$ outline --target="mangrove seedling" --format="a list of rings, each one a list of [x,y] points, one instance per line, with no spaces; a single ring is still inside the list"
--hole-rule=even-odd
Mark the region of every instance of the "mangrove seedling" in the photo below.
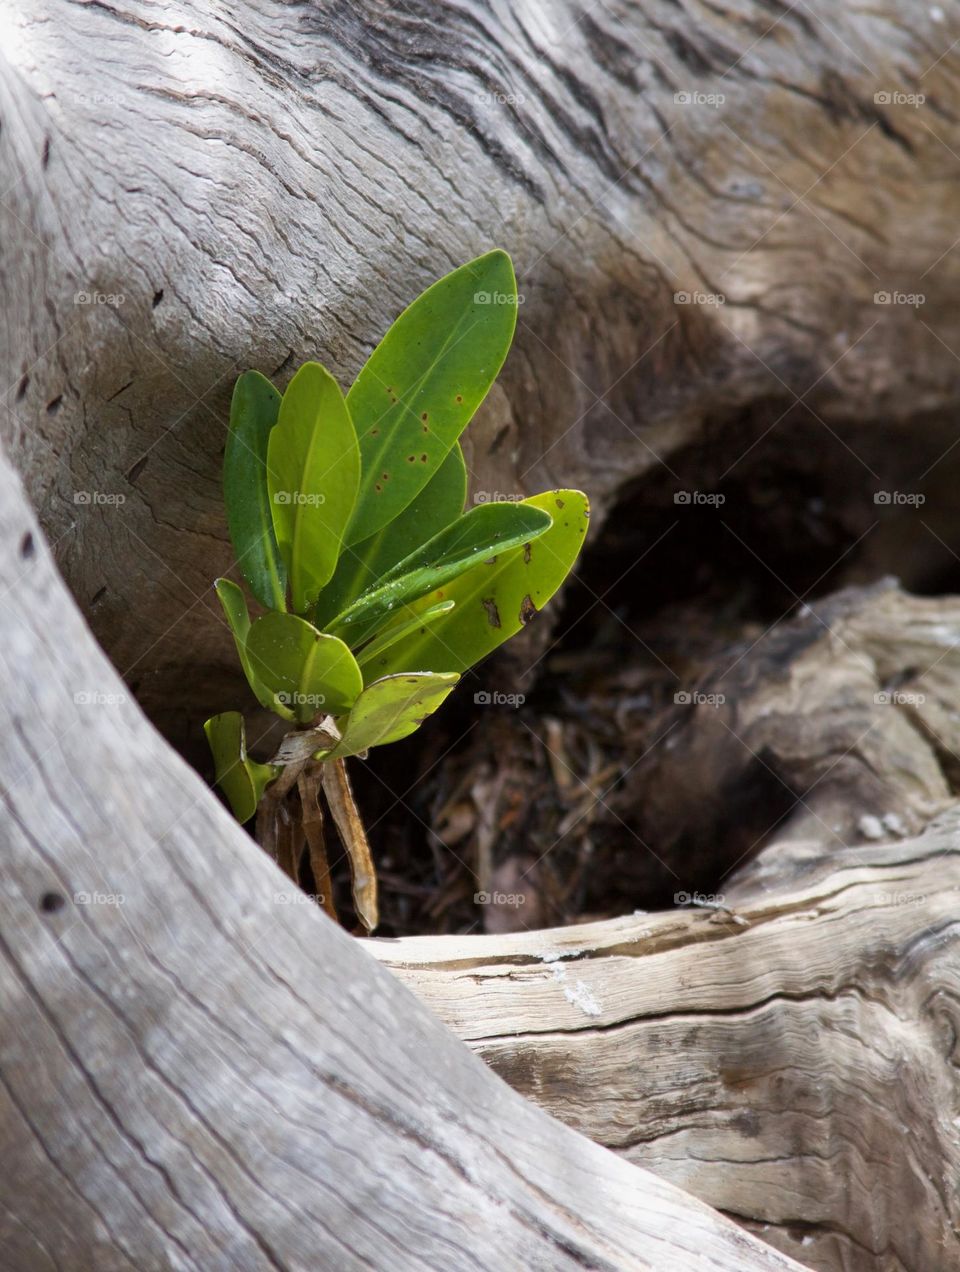
[[[466,471],[459,438],[495,380],[510,347],[516,322],[517,287],[510,258],[497,249],[441,278],[402,312],[370,356],[345,397],[333,376],[316,361],[301,365],[282,395],[256,370],[240,375],[234,391],[224,463],[224,493],[228,526],[240,573],[263,612],[251,619],[244,590],[225,577],[214,584],[254,697],[289,726],[279,746],[264,764],[249,756],[240,712],[217,714],[205,723],[218,784],[240,823],[256,817],[257,840],[295,881],[306,852],[321,903],[336,918],[324,832],[326,804],[350,861],[355,910],[368,932],[378,921],[376,873],[344,761],[410,735],[440,706],[464,672],[527,624],[563,583],[581,548],[589,514],[587,498],[577,490],[555,490],[512,501],[477,502],[466,511]]]

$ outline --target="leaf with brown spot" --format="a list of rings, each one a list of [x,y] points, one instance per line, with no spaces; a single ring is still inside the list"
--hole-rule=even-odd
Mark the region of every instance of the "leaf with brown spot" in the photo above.
[[[520,606],[519,615],[520,623],[525,626],[528,623],[537,615],[538,611],[530,596],[526,595],[522,600]]]
[[[405,674],[396,674],[375,680],[363,690],[346,720],[341,722],[342,740],[330,753],[331,757],[338,758],[363,753],[376,746],[381,746],[408,736],[427,715],[431,714],[440,706],[460,678],[455,673],[409,672]]]
[[[436,472],[491,387],[509,350],[516,322],[516,282],[510,258],[497,249],[466,264],[433,284],[399,315],[371,355],[347,395],[347,405],[356,427],[362,459],[360,491],[346,539],[347,544],[360,543],[382,529],[403,511]],[[390,472],[391,481],[379,496],[372,489],[378,473]],[[492,294],[508,303],[485,303]],[[426,414],[429,433],[421,431]]]
[[[432,622],[425,632],[416,631],[396,643],[385,655],[384,673],[397,672],[410,667],[432,671],[463,671],[482,659],[524,626],[523,613],[533,615],[530,606],[541,612],[568,574],[582,546],[588,525],[589,505],[585,495],[575,490],[548,491],[526,500],[525,504],[553,514],[553,525],[537,539],[501,553],[495,564],[480,563],[447,584],[442,591],[445,598],[456,601],[454,610]],[[414,609],[426,610],[438,603],[440,592],[430,592],[412,604]],[[490,622],[490,603],[495,606],[500,625]],[[564,504],[558,511],[558,499]]]
[[[482,603],[487,615],[487,619],[491,627],[498,628],[502,626],[498,608],[494,599],[490,598],[483,598]]]

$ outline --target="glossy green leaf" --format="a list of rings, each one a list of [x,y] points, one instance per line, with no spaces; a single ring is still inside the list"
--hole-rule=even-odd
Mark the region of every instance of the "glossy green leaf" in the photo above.
[[[253,671],[246,649],[246,641],[251,625],[246,599],[241,588],[229,579],[221,578],[215,581],[215,590],[234,638],[241,664],[249,685],[261,705],[276,711],[287,719],[294,720],[294,714],[281,708],[275,703],[273,695],[262,683]]]
[[[418,629],[425,629],[429,624],[454,608],[454,601],[445,601],[420,612],[409,606],[405,606],[401,612],[378,632],[376,636],[356,655],[365,683],[374,678],[372,672],[379,676],[378,665],[388,649],[398,641]]]
[[[296,615],[272,612],[258,618],[251,626],[246,643],[247,654],[254,673],[279,704],[292,711],[299,722],[308,723],[319,714],[337,715],[349,710],[362,690],[362,677],[355,658],[347,646],[335,636],[320,632],[313,625]]]
[[[281,396],[267,378],[255,371],[249,371],[238,377],[232,397],[229,428],[224,455],[223,482],[227,522],[238,565],[257,600],[267,608],[285,609],[286,571],[275,536],[267,482],[267,455],[270,432],[276,423]]]
[[[541,536],[551,525],[551,517],[544,510],[518,503],[479,504],[405,558],[384,575],[379,585],[360,597],[330,624],[332,630],[344,632],[375,623],[395,610],[434,589],[438,588],[481,561]]]
[[[572,567],[581,548],[588,525],[589,505],[586,495],[574,490],[556,490],[534,496],[523,503],[551,513],[554,524],[534,542],[499,555],[494,563],[483,563],[415,602],[412,608],[426,610],[444,600],[455,600],[456,608],[430,625],[425,632],[417,632],[395,643],[377,666],[385,675],[411,669],[440,672],[461,672],[480,660],[528,623],[558,589]]]
[[[360,473],[360,458],[355,431],[338,384],[321,365],[309,361],[296,372],[282,397],[276,426],[269,436],[267,468],[272,517],[279,547],[289,574],[292,610],[305,613],[334,572],[356,497]]]
[[[267,784],[277,776],[280,770],[273,766],[259,763],[247,757],[244,721],[240,712],[226,712],[208,719],[203,726],[214,760],[216,782],[224,793],[238,822],[244,823],[254,815]]]
[[[362,476],[356,508],[346,537],[349,544],[361,543],[388,524],[408,505],[438,469],[494,382],[511,344],[516,321],[516,282],[509,256],[497,249],[461,267],[432,285],[399,316],[365,364],[346,397],[362,454]]]
[[[368,539],[344,550],[334,575],[320,595],[314,616],[315,625],[322,626],[345,608],[365,590],[376,584],[390,568],[461,515],[466,497],[467,477],[461,447],[456,443],[434,476],[409,505],[387,526]]]
[[[455,674],[408,673],[379,679],[370,684],[358,698],[345,723],[341,725],[342,741],[324,758],[333,759],[353,755],[407,736],[441,705],[460,678]]]

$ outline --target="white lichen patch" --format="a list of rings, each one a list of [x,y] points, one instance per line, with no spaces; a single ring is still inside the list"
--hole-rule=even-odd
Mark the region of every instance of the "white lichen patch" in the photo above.
[[[589,986],[583,980],[577,979],[574,983],[569,980],[566,967],[562,965],[562,959],[572,957],[584,951],[572,951],[561,953],[552,951],[542,955],[542,960],[551,966],[555,980],[561,986],[564,996],[568,1002],[590,1016],[597,1016],[601,1014],[602,1008]]]

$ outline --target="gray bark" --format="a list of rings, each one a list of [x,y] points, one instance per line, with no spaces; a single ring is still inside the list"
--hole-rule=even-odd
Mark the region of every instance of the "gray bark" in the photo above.
[[[65,0],[5,0],[8,60],[0,89],[0,228],[6,248],[0,359],[11,387],[3,427],[70,586],[107,650],[153,718],[182,740],[207,713],[236,703],[234,653],[208,589],[230,562],[219,497],[219,465],[230,389],[237,372],[253,365],[283,380],[303,358],[319,356],[347,383],[389,321],[426,282],[497,242],[514,254],[524,301],[515,353],[472,434],[473,487],[512,494],[561,483],[587,488],[602,514],[619,488],[700,440],[709,445],[678,474],[689,483],[742,460],[756,435],[782,441],[781,463],[790,464],[798,446],[875,488],[885,462],[908,443],[919,470],[950,445],[957,394],[958,187],[942,177],[959,148],[950,47],[960,33],[955,7],[840,9],[824,0],[784,8],[755,0],[728,12],[705,6],[694,17],[664,0],[592,5],[581,0],[340,5],[194,4],[187,15],[140,0],[78,6]],[[872,303],[878,289],[926,293],[924,309]],[[877,92],[924,93],[926,109],[876,101]],[[678,292],[724,297],[725,305],[673,303]],[[75,304],[76,294],[122,297],[122,303]],[[682,104],[675,94],[700,93],[723,102]]]
[[[581,1132],[716,1206],[810,1268],[826,1272],[939,1272],[960,1266],[957,1119],[957,996],[960,991],[960,949],[957,938],[960,808],[956,806],[917,840],[832,851],[813,863],[799,851],[787,867],[782,845],[769,850],[754,879],[723,891],[726,909],[638,915],[560,929],[498,936],[436,937],[365,943],[513,1087]]]
[[[0,663],[0,784],[3,884],[0,890],[0,1251],[10,1272],[132,1269],[504,1268],[786,1269],[797,1266],[694,1199],[563,1127],[516,1094],[450,1035],[414,997],[301,894],[233,822],[201,782],[150,727],[75,610],[11,468],[0,460],[0,582],[5,610]]]
[[[282,382],[302,359],[319,356],[347,383],[397,310],[438,274],[499,242],[514,254],[524,300],[515,353],[474,426],[468,452],[474,490],[522,494],[554,482],[584,486],[602,515],[629,483],[658,469],[691,486],[747,461],[759,438],[785,471],[801,452],[812,477],[834,469],[863,500],[909,457],[955,489],[960,198],[943,171],[959,148],[951,49],[960,34],[956,7],[838,9],[824,1],[685,10],[666,0],[379,4],[170,6],[0,0],[6,38],[0,86],[0,361],[9,389],[0,426],[67,582],[124,685],[72,607],[9,470],[0,468],[0,589],[5,589],[0,710],[3,882],[0,892],[0,1240],[11,1269],[325,1266],[779,1268],[795,1266],[690,1197],[567,1130],[505,1088],[393,979],[311,907],[277,901],[288,885],[146,723],[130,693],[170,737],[197,737],[203,716],[237,703],[235,656],[209,585],[230,563],[218,485],[226,412],[234,375],[254,365]],[[651,984],[636,948],[611,958],[625,975],[604,1082],[651,1058],[668,1069],[730,1046],[729,1090],[741,1064],[772,1054],[792,1082],[764,1153],[716,1162],[656,1073],[633,1100],[578,1123],[610,1144],[626,1129],[634,1153],[804,1252],[790,1222],[818,1225],[812,1250],[823,1266],[934,1269],[957,1216],[936,1175],[951,1165],[953,947],[931,949],[919,921],[850,888],[865,910],[836,909],[823,880],[808,886],[822,920],[784,900],[770,922],[758,901],[746,937],[709,921],[653,923],[679,946],[656,964],[689,979]],[[542,1101],[576,1123],[600,1082],[577,1058],[601,1055],[601,1034],[578,1007],[574,1025],[540,1040],[559,1074]],[[930,741],[918,771],[871,783],[872,751],[855,747],[859,791],[903,795],[912,830],[949,795],[942,748]],[[532,1096],[524,1037],[506,1044],[484,1023],[485,1054]],[[952,737],[947,712],[889,729],[912,757],[931,728]],[[695,1114],[714,1130],[725,1114],[715,1074],[694,1092]],[[736,1124],[725,1150],[752,1139],[751,1103],[725,1089]],[[533,963],[509,977],[563,988],[532,937]],[[895,1168],[880,1170],[902,1113],[910,1130]],[[875,292],[924,292],[924,307],[874,304]],[[804,937],[812,968],[791,981],[792,940]],[[686,1013],[731,1014],[695,1035]],[[940,899],[928,911],[936,934],[952,923]],[[924,93],[925,111],[876,96]],[[801,744],[780,760],[817,772]],[[743,941],[761,951],[744,986]],[[901,858],[865,863],[896,875]],[[725,303],[677,304],[678,292]],[[819,1211],[803,1189],[830,1191]],[[820,815],[843,803],[828,787]],[[825,1027],[837,1049],[817,1050]]]
[[[936,1272],[959,1265],[957,1042],[960,746],[956,705],[960,697],[960,603],[955,597],[915,598],[889,583],[844,591],[767,633],[712,652],[713,674],[696,681],[704,704],[672,706],[650,726],[671,739],[619,795],[643,809],[642,838],[672,863],[677,892],[701,899],[703,907],[503,935],[436,936],[364,943],[517,1090],[594,1140],[688,1189],[819,1272]],[[757,795],[756,769],[790,797],[791,809],[771,827],[769,805]],[[724,807],[744,828],[738,839],[716,833]],[[516,892],[537,894],[529,871],[514,883]],[[600,805],[615,820],[619,797],[605,796]],[[511,911],[518,928],[527,929],[525,904]],[[592,833],[600,844],[609,821]]]

